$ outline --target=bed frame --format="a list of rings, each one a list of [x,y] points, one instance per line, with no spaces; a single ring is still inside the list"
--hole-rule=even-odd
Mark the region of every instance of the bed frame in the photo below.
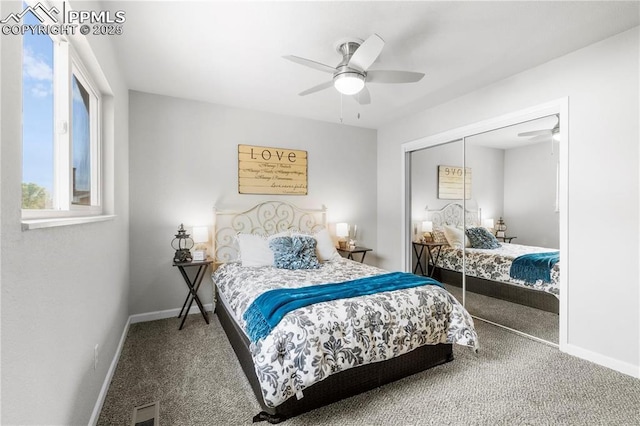
[[[498,281],[489,280],[482,278],[466,275],[466,289],[471,292],[554,313],[559,315],[559,301],[557,297],[549,293]],[[463,222],[463,205],[456,203],[451,203],[439,210],[427,211],[435,227],[440,227],[446,224],[456,226],[470,225],[479,227],[480,219],[476,210],[466,209]],[[462,273],[457,271],[435,267],[434,278],[444,283],[462,287]]]
[[[311,410],[372,389],[453,360],[453,349],[451,344],[426,345],[398,357],[349,369],[329,376],[322,381],[305,388],[301,399],[291,398],[275,408],[267,407],[264,403],[262,391],[255,373],[255,369],[249,348],[250,342],[221,301],[217,300],[214,282],[214,305],[220,322],[263,411],[254,417],[254,422],[264,420],[275,423]],[[241,212],[215,210],[214,256],[217,264],[232,261],[238,259],[238,249],[234,236],[239,232],[250,232],[268,235],[292,228],[304,232],[312,232],[326,225],[326,209],[304,210],[287,203],[279,201],[268,201]]]
[[[535,290],[502,282],[489,280],[468,275],[466,277],[466,290],[475,293],[538,309],[556,314],[559,314],[559,299],[552,294],[542,291]],[[462,273],[442,268],[436,267],[434,271],[433,277],[437,280],[453,286],[462,287]]]

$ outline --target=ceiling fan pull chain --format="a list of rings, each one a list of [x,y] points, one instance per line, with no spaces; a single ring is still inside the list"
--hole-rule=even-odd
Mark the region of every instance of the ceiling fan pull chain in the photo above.
[[[343,124],[343,96],[344,95],[340,94],[340,123]]]

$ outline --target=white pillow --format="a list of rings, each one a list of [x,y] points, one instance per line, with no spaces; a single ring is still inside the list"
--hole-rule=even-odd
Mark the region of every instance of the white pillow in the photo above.
[[[452,247],[459,249],[466,247],[471,247],[470,241],[463,230],[450,225],[444,225],[444,233],[448,243]]]
[[[269,246],[271,239],[284,236],[290,236],[291,232],[287,230],[267,237],[257,234],[249,234],[241,233],[237,234],[237,238],[240,250],[239,257],[243,266],[273,266],[274,262],[274,257],[273,252]]]
[[[326,228],[322,229],[313,235],[317,242],[316,247],[317,256],[320,261],[323,262],[331,261],[341,257],[338,253],[336,249],[333,241]]]
[[[272,266],[274,262],[274,258],[273,253],[269,247],[268,239],[262,236],[254,234],[249,234],[239,233],[237,237],[240,250],[240,259],[243,266],[251,267],[260,266]]]

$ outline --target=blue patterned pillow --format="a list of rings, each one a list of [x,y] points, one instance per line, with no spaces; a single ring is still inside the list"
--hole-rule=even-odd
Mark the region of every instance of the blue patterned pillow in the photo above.
[[[474,228],[470,228],[466,230],[466,234],[470,240],[472,248],[487,249],[495,249],[501,247],[501,245],[493,235],[487,229],[480,227],[476,227]]]
[[[274,266],[278,268],[289,269],[315,269],[321,267],[316,255],[316,240],[311,236],[295,235],[297,236],[289,236],[273,238],[269,243],[269,247],[273,251],[274,257]]]

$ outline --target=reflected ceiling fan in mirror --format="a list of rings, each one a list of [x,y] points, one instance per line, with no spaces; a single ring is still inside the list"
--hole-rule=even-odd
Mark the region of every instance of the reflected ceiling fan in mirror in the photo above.
[[[553,128],[549,129],[543,129],[518,133],[518,137],[533,137],[531,141],[544,141],[549,139],[549,138],[553,141],[560,142],[560,130],[559,125],[560,123],[559,118],[556,114],[556,123]]]
[[[424,73],[406,71],[386,70],[369,70],[370,66],[376,61],[384,46],[384,41],[378,34],[373,34],[364,41],[352,38],[339,40],[336,44],[336,49],[343,57],[342,61],[334,67],[293,55],[282,56],[286,59],[333,75],[332,80],[319,84],[298,94],[304,96],[332,87],[342,94],[353,96],[356,101],[362,105],[370,104],[371,98],[366,83],[381,83],[385,84],[412,83],[419,81],[424,77]]]

